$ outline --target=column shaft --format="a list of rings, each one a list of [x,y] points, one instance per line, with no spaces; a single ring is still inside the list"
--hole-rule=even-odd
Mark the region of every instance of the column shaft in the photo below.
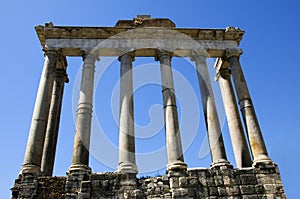
[[[40,81],[39,87],[36,99],[33,116],[31,124],[29,136],[25,154],[24,162],[22,168],[22,173],[27,173],[40,174],[41,170],[40,168],[41,164],[44,143],[46,130],[50,104],[54,78],[54,71],[56,66],[57,58],[56,52],[52,51],[47,51],[44,56],[45,56],[44,66]]]
[[[50,108],[48,121],[44,146],[41,170],[43,175],[46,176],[52,176],[55,157],[56,148],[58,135],[59,126],[61,110],[62,102],[64,87],[64,83],[68,80],[66,75],[66,71],[63,69],[57,69],[55,74],[55,78],[53,87],[51,103]]]
[[[94,80],[95,65],[96,57],[91,53],[84,56],[84,62],[82,70],[82,76],[81,83],[80,92],[77,111],[76,122],[76,129],[74,143],[73,153],[72,160],[72,164],[69,170],[70,172],[78,170],[90,171],[89,165],[89,150],[90,142],[91,124],[93,100]]]
[[[161,74],[162,88],[163,100],[164,112],[165,124],[166,140],[166,144],[168,160],[167,170],[178,170],[176,169],[184,170],[188,167],[184,162],[180,133],[178,121],[178,116],[176,102],[174,86],[173,79],[171,64],[171,58],[169,53],[160,52],[158,55],[158,59],[160,62]]]
[[[254,108],[246,82],[241,67],[238,56],[231,56],[228,60],[229,66],[231,68],[233,80],[238,99],[239,104],[247,132],[252,153],[254,158],[254,162],[261,161],[271,161],[268,154],[263,137]]]
[[[252,165],[252,163],[249,151],[244,133],[237,106],[235,97],[230,78],[230,74],[228,69],[220,69],[219,83],[224,105],[225,110],[229,129],[230,135],[232,142],[235,159],[237,168],[248,167]]]
[[[129,53],[119,56],[119,61],[121,62],[120,71],[120,113],[119,136],[119,162],[118,171],[124,173],[137,173],[138,171],[136,166],[135,151],[134,123],[134,116],[133,93],[132,70],[132,66],[133,56]]]
[[[206,125],[212,160],[212,166],[216,165],[225,164],[230,164],[227,160],[223,139],[222,135],[218,116],[213,93],[210,79],[206,62],[206,57],[202,55],[196,55],[192,58],[195,59],[198,78],[198,82],[199,84],[203,110],[206,123]]]

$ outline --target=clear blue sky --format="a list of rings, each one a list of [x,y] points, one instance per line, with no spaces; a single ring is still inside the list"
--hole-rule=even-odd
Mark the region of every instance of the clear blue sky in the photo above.
[[[235,0],[229,1],[212,1],[192,0],[188,1],[128,0],[118,1],[114,0],[106,1],[72,1],[68,0],[60,1],[19,1],[13,0],[0,2],[1,46],[1,63],[0,82],[2,93],[0,100],[1,107],[0,124],[0,158],[0,198],[10,198],[9,190],[18,174],[22,164],[38,85],[43,63],[43,56],[40,45],[34,30],[34,26],[51,21],[56,25],[99,26],[112,26],[120,19],[131,19],[138,14],[149,14],[156,18],[162,17],[169,18],[175,22],[178,27],[221,28],[228,26],[239,27],[247,32],[240,45],[244,52],[241,61],[249,88],[251,93],[270,156],[279,166],[288,198],[298,198],[297,184],[300,177],[298,165],[300,164],[299,156],[300,146],[299,141],[300,105],[299,79],[300,69],[297,59],[300,53],[299,47],[300,17],[300,2],[295,0],[285,1],[260,1],[256,0],[244,2]],[[57,155],[57,161],[55,167],[55,175],[64,175],[70,165],[75,124],[72,115],[72,98],[75,78],[82,61],[78,58],[68,59],[70,83],[66,85]],[[114,60],[97,87],[95,106],[97,117],[106,135],[112,143],[117,144],[117,125],[113,120],[110,109],[110,102],[109,93],[117,83],[119,71],[118,62]],[[160,107],[152,104],[161,104],[160,87],[156,85],[148,85],[137,90],[135,98],[137,124],[144,126],[151,122],[147,114],[151,106],[155,110]],[[205,134],[202,114],[200,111],[199,131],[185,155],[187,163],[192,167],[207,167],[210,163],[209,155],[200,159],[198,153]],[[158,149],[164,146],[164,137],[162,132],[147,139],[140,139],[137,143],[137,151],[144,153]],[[190,81],[198,100],[199,94],[196,76],[191,67],[179,67],[185,64],[189,65],[188,60],[184,61],[175,59],[173,64],[175,69]],[[91,157],[91,166],[95,172],[113,170],[98,161],[101,154],[110,154],[113,164],[117,158],[116,154],[101,146],[95,142],[96,157]],[[223,131],[230,161],[234,163],[228,132],[224,124]],[[134,63],[134,68],[146,63],[151,63],[158,67],[153,59],[137,59]],[[151,174],[163,173],[154,169]],[[158,97],[152,98],[150,93],[155,93]],[[180,91],[179,85],[175,83],[175,87]],[[163,117],[158,110],[158,118]],[[146,96],[147,100],[142,101]]]

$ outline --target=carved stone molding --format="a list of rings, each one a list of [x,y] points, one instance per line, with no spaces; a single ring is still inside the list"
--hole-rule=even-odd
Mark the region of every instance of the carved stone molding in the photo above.
[[[236,49],[226,49],[225,54],[226,58],[228,59],[233,56],[239,57],[243,52],[242,49],[238,48],[234,48]]]

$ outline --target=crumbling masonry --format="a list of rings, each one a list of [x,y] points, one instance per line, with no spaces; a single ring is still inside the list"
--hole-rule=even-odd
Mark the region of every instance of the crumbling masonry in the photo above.
[[[225,29],[204,29],[176,28],[175,24],[169,19],[154,19],[144,14],[132,20],[121,20],[113,27],[69,27],[55,26],[50,23],[35,28],[44,51],[45,60],[38,91],[24,161],[21,172],[12,189],[12,199],[42,198],[53,199],[61,198],[72,199],[129,198],[266,198],[286,198],[277,165],[271,160],[268,154],[254,109],[250,95],[239,60],[242,50],[238,47],[244,32],[237,28],[229,27]],[[159,177],[136,179],[138,171],[136,164],[133,114],[134,106],[133,102],[132,63],[136,57],[153,57],[160,62],[164,112],[167,156],[168,160],[166,175]],[[114,56],[119,58],[121,83],[120,94],[119,155],[119,165],[115,172],[109,173],[94,173],[89,166],[89,152],[93,99],[95,63],[105,56]],[[201,96],[212,160],[211,168],[199,169],[188,168],[182,152],[181,137],[179,128],[171,62],[174,56],[181,57],[188,57],[195,62],[195,66],[198,77]],[[68,81],[66,56],[83,56],[82,77],[78,104],[75,135],[72,162],[65,177],[52,177],[64,85]],[[231,138],[237,169],[233,167],[227,159],[206,60],[208,58],[217,58],[215,66],[216,74],[215,78],[219,83]],[[246,130],[244,134],[243,122]]]

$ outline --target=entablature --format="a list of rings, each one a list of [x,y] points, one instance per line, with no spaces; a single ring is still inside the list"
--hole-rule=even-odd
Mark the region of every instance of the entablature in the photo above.
[[[119,52],[129,50],[131,51],[136,50],[136,56],[155,56],[155,49],[164,49],[173,52],[174,56],[189,56],[192,49],[193,50],[203,50],[207,51],[210,57],[221,57],[226,49],[233,49],[237,48],[245,32],[238,28],[230,27],[223,29],[206,29],[166,27],[89,27],[67,26],[55,26],[51,23],[47,23],[43,26],[41,25],[35,27],[39,39],[43,48],[59,50],[66,56],[79,56],[83,55],[85,51],[93,49],[99,51],[100,56],[119,56]]]

